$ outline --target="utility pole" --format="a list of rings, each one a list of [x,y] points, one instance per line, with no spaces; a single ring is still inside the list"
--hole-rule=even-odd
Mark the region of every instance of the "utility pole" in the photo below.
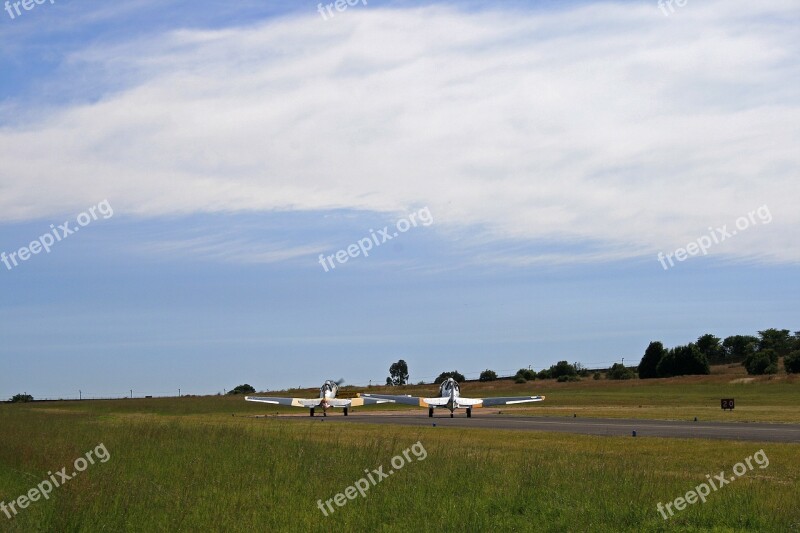
[[[130,397],[132,400],[133,396],[133,392],[131,388],[130,393]]]
[[[179,393],[179,399],[181,396],[181,390],[180,388],[178,389]]]
[[[82,392],[83,391],[79,390],[79,400],[82,400]]]

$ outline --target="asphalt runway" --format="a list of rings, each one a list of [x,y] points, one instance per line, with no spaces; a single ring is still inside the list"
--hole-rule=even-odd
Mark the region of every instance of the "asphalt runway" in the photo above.
[[[800,424],[790,424],[707,422],[617,419],[542,417],[516,416],[485,414],[473,414],[473,418],[466,418],[463,411],[457,411],[455,419],[438,413],[431,419],[424,410],[418,413],[369,414],[355,413],[345,417],[338,413],[316,419],[338,424],[357,423],[405,425],[410,426],[433,426],[447,428],[469,428],[538,431],[548,431],[605,436],[632,436],[635,430],[638,437],[699,438],[750,441],[800,443]]]

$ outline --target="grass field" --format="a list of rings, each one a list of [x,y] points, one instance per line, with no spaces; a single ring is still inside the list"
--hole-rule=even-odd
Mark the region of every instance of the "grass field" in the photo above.
[[[48,501],[36,501],[10,520],[0,512],[0,531],[487,531],[800,531],[800,445],[695,440],[595,437],[549,433],[329,424],[318,418],[243,418],[230,415],[264,412],[264,405],[247,404],[239,397],[184,398],[0,405],[0,501],[11,502],[60,469],[103,442],[112,457],[105,463],[98,462],[53,492]],[[634,387],[630,384],[591,383],[475,384],[475,394],[516,392],[526,387],[548,394],[549,409],[597,406],[628,406],[647,397],[651,406],[692,408],[693,402],[727,393],[731,384],[716,383],[720,376],[709,376],[705,385],[686,378]],[[757,468],[665,521],[655,507],[673,500],[722,470],[730,477],[733,466],[763,448],[770,466]],[[364,469],[390,468],[392,458],[419,441],[428,457],[411,463],[325,518],[316,503],[333,497],[365,475]],[[770,407],[796,405],[798,383],[783,381],[746,383],[731,396],[769,411]]]

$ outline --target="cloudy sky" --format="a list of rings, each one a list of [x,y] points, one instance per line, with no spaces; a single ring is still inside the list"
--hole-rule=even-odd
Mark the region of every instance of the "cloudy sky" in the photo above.
[[[314,2],[128,0],[114,3],[56,0],[16,13],[12,4],[0,16],[0,247],[7,260],[0,265],[0,397],[24,391],[38,397],[119,394],[213,393],[247,381],[261,390],[314,385],[329,377],[359,384],[384,380],[391,362],[404,358],[415,382],[453,368],[472,376],[487,367],[500,371],[545,367],[561,359],[599,366],[638,361],[650,339],[678,345],[709,331],[722,337],[772,327],[800,330],[800,242],[796,236],[800,221],[800,5],[795,1],[691,1],[682,6],[644,2],[360,2],[332,16]],[[340,264],[333,255],[359,241],[373,240],[374,249]],[[431,217],[398,233],[397,223],[422,212]],[[81,231],[66,235],[57,228],[67,222]],[[29,245],[59,239],[47,251]],[[391,240],[375,241],[387,225]]]

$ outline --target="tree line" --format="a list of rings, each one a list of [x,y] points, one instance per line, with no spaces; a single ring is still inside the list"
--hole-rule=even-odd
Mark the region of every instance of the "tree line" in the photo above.
[[[779,372],[779,363],[782,357],[784,370],[788,373],[800,373],[800,330],[792,334],[790,330],[772,328],[757,332],[759,336],[745,335],[733,335],[722,339],[712,334],[701,335],[695,342],[667,349],[661,341],[654,341],[649,344],[636,370],[617,362],[605,372],[606,378],[616,380],[632,379],[637,376],[641,379],[710,374],[710,365],[731,364],[742,364],[750,375],[774,374]],[[589,376],[590,371],[577,362],[571,364],[566,361],[561,361],[537,372],[529,368],[519,369],[513,378],[517,384],[538,379],[555,379],[559,381],[576,381]],[[386,380],[387,385],[407,385],[409,375],[407,363],[402,359],[390,366],[390,375]],[[438,384],[451,377],[460,382],[467,380],[464,375],[455,370],[441,373],[433,382]],[[480,373],[479,381],[486,382],[498,379],[496,372],[488,369]],[[593,379],[600,379],[600,372],[594,372]]]
[[[783,358],[784,370],[788,373],[800,373],[800,330],[791,335],[790,330],[772,328],[757,332],[759,336],[741,335],[729,336],[723,340],[711,334],[701,335],[696,342],[667,349],[658,341],[650,342],[638,367],[638,374],[641,379],[646,379],[687,375],[710,374],[710,364],[742,364],[750,375],[776,374],[779,370],[779,359]]]

